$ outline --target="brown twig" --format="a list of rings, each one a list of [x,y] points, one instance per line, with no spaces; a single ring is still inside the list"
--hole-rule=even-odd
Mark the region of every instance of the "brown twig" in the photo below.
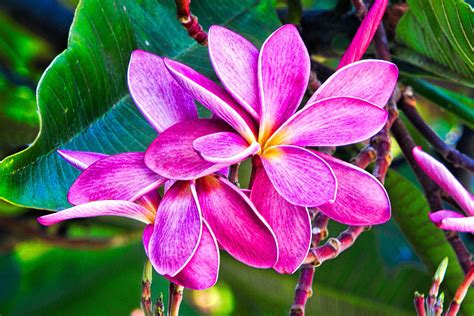
[[[406,87],[402,96],[403,100],[400,104],[400,108],[405,114],[408,119],[413,125],[433,147],[443,158],[453,164],[453,166],[463,168],[471,172],[474,172],[474,159],[471,158],[445,143],[430,127],[422,118],[416,108],[416,101],[412,88]]]
[[[240,187],[239,178],[239,171],[240,163],[238,163],[231,166],[230,165],[229,178],[228,176],[229,180],[230,181],[237,186]]]
[[[367,11],[367,6],[365,5],[364,0],[352,0],[352,3],[356,11],[356,16],[361,20],[366,16],[368,9]]]
[[[425,301],[424,294],[421,294],[417,292],[415,292],[414,303],[415,309],[418,316],[426,316]]]
[[[183,297],[183,295],[184,287],[181,286],[170,282],[169,290],[168,311],[168,316],[178,316],[180,307]]]
[[[471,267],[460,286],[459,286],[451,303],[446,313],[447,316],[456,316],[460,308],[462,302],[472,284],[474,280],[474,266],[471,266]]]
[[[358,155],[351,159],[351,163],[352,163],[363,169],[367,168],[370,164],[371,163],[375,161],[377,154],[376,150],[371,146],[367,144],[358,154]]]
[[[164,310],[163,297],[163,293],[160,293],[160,294],[157,299],[155,303],[154,311],[154,315],[157,316],[163,316],[165,315]]]
[[[185,29],[187,30],[188,34],[200,44],[207,45],[207,34],[199,23],[197,17],[191,13],[190,4],[192,0],[175,0],[177,9],[177,15],[178,19]]]

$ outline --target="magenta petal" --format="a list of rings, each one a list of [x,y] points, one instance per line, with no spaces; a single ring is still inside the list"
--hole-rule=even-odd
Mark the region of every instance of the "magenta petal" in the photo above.
[[[189,262],[176,276],[172,277],[166,276],[167,279],[172,282],[190,289],[197,290],[203,290],[211,287],[216,283],[218,278],[220,257],[219,254],[219,249],[215,238],[207,223],[203,220],[202,236],[197,249],[195,253]]]
[[[219,132],[209,135],[203,136],[194,140],[193,145],[194,149],[207,161],[215,163],[232,164],[239,162],[256,153],[260,150],[260,145],[256,142],[249,145],[247,141],[237,134],[229,132]]]
[[[127,201],[118,201],[107,200],[103,201],[96,201],[79,205],[47,215],[38,218],[38,222],[46,226],[52,225],[65,220],[80,218],[86,218],[100,216],[114,216],[125,217],[137,220],[147,224],[152,223],[154,218],[154,213],[139,204]]]
[[[456,212],[451,211],[447,210],[442,210],[429,214],[430,218],[436,225],[442,229],[455,231],[462,232],[467,232],[474,233],[474,217],[466,217],[463,215]]]
[[[240,35],[230,30],[220,26],[214,25],[209,28],[208,38],[209,54],[215,72],[226,89],[242,106],[253,117],[258,120],[259,118],[260,107],[258,91],[257,76],[258,50],[253,44]]]
[[[68,199],[70,203],[76,205],[98,200],[126,200],[133,201],[141,197],[164,183],[166,179],[158,175],[144,165],[144,153],[134,152],[114,155],[101,159],[82,172],[71,187],[68,194]]]
[[[145,153],[145,162],[148,167],[157,173],[169,179],[186,180],[195,179],[215,172],[225,167],[225,165],[212,163],[205,160],[194,150],[193,145],[194,140],[206,135],[230,130],[222,121],[216,120],[201,119],[197,120],[181,122],[169,128],[162,133],[154,140]]]
[[[81,171],[87,168],[95,162],[103,158],[108,157],[108,155],[100,153],[90,152],[77,151],[65,150],[57,150],[58,154],[65,160],[70,164]]]
[[[421,147],[415,147],[412,151],[414,158],[422,170],[457,202],[462,209],[470,216],[474,216],[474,196],[469,192],[464,187],[443,164],[438,161],[428,154],[422,151]]]
[[[375,0],[370,9],[364,18],[355,35],[351,43],[347,49],[339,64],[339,68],[356,61],[360,60],[366,51],[370,44],[373,38],[385,12],[388,2],[388,0]]]
[[[201,238],[202,226],[202,221],[201,212],[194,185],[187,181],[177,181],[164,195],[156,213],[154,228],[148,250],[150,260],[157,273],[164,275],[174,276],[181,271],[191,259],[195,252]]]
[[[248,141],[251,142],[255,140],[254,134],[256,130],[254,121],[250,115],[241,108],[225,90],[209,79],[187,66],[178,62],[167,59],[165,59],[165,63],[169,70],[176,80],[184,88],[198,101],[216,115],[226,122],[231,126]]]
[[[153,232],[154,225],[153,224],[149,224],[145,226],[143,233],[142,239],[146,255],[147,255],[148,258],[148,249],[149,243],[151,239]]]
[[[386,122],[388,114],[386,110],[380,108],[364,100],[350,97],[336,97],[318,101],[295,114],[278,129],[268,141],[267,146],[283,144],[289,144],[301,146],[339,146],[356,143],[369,138],[382,129]]]
[[[302,263],[306,257],[311,243],[311,222],[308,212],[306,208],[294,205],[289,203],[284,199],[280,195],[275,189],[265,173],[264,169],[259,167],[256,172],[252,189],[250,195],[252,201],[262,216],[266,219],[276,236],[278,245],[279,254],[277,263],[274,265],[274,269],[280,273],[294,273]]]
[[[312,152],[301,147],[285,145],[286,146],[276,146],[266,149],[261,158],[265,171],[276,190],[282,197],[292,204],[309,207],[315,207],[325,203],[334,201],[336,197],[337,182],[334,173],[328,164],[318,156]]]
[[[267,223],[254,207],[247,196],[225,178],[218,178],[213,176],[209,176],[197,180],[196,187],[203,215],[206,220],[215,234],[221,248],[225,249],[231,255],[238,260],[250,266],[261,268],[268,268],[273,266],[277,260],[278,254],[276,240],[274,235]]]
[[[344,224],[360,226],[373,225],[384,223],[390,219],[391,213],[390,201],[386,191],[381,183],[369,173],[351,164],[322,153],[317,154],[328,163],[336,175],[338,186],[336,200],[333,204],[328,203],[317,207],[329,217],[334,220]]]
[[[156,131],[160,132],[177,123],[183,121],[197,118],[197,112],[193,97],[189,94],[177,83],[164,65],[163,58],[147,52],[139,50],[135,50],[131,56],[128,72],[128,84],[130,93],[138,108],[145,118]]]
[[[310,65],[310,60],[308,52],[295,26],[291,25],[284,25],[274,32],[264,43],[260,52],[258,64],[258,76],[260,93],[261,113],[259,136],[259,142],[262,143],[285,121],[293,114],[298,107],[304,95],[309,81]]]
[[[385,106],[394,90],[397,82],[398,74],[398,69],[395,64],[381,60],[363,60],[348,65],[338,70],[324,82],[308,101],[306,107],[318,100],[339,96],[355,97],[368,101],[381,108]]]

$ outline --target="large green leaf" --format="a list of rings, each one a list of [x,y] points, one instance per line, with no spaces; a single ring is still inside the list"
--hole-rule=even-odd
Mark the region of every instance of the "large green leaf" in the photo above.
[[[429,207],[423,195],[418,188],[405,178],[394,171],[389,171],[385,184],[392,203],[393,215],[400,228],[420,257],[433,274],[437,267],[444,257],[449,257],[449,264],[445,279],[443,286],[449,294],[447,299],[451,299],[464,276],[462,269],[457,260],[455,253],[445,238],[443,232],[430,221],[428,215],[429,211]],[[469,291],[462,305],[462,309],[466,315],[474,315],[474,293]]]
[[[56,58],[43,76],[39,86],[37,98],[42,121],[40,134],[33,146],[22,152],[5,159],[0,165],[0,197],[17,204],[37,208],[58,209],[67,207],[66,194],[68,188],[78,173],[59,158],[55,151],[60,148],[111,153],[144,150],[155,136],[153,131],[142,118],[131,101],[126,84],[126,72],[130,54],[133,49],[140,48],[165,56],[181,60],[208,76],[212,73],[206,49],[195,43],[177,21],[174,1],[139,0],[83,0],[78,6],[70,34],[68,49]],[[224,25],[241,33],[258,45],[279,24],[272,1],[243,0],[231,1],[202,0],[193,2],[193,9],[206,29],[212,24]]]
[[[403,45],[396,53],[399,57],[422,68],[432,72],[442,77],[473,87],[474,83],[474,44],[473,25],[474,18],[473,9],[465,2],[461,0],[408,0],[409,10],[399,22],[396,31],[396,40]]]

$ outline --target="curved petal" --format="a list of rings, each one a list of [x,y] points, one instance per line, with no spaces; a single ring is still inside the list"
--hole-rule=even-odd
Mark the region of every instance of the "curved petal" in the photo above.
[[[398,74],[398,69],[396,65],[390,62],[379,60],[364,60],[352,63],[338,70],[322,84],[316,92],[312,96],[307,103],[306,107],[318,100],[339,96],[355,97],[368,101],[381,108],[385,106],[394,90],[397,82]]]
[[[311,243],[311,222],[308,212],[306,208],[294,205],[289,203],[284,199],[280,195],[274,188],[264,170],[261,166],[257,167],[253,185],[250,195],[252,201],[262,216],[266,219],[276,236],[278,245],[279,254],[277,263],[273,266],[278,273],[294,273],[302,263],[306,257]]]
[[[315,207],[328,202],[332,202],[336,199],[337,182],[334,173],[328,164],[322,159],[312,152],[300,147],[286,145],[284,146],[276,146],[268,148],[261,157],[262,163],[267,175],[278,193],[285,199],[292,204],[309,207]]]
[[[446,210],[442,210],[429,214],[431,220],[440,228],[445,230],[449,230],[461,232],[467,232],[474,233],[474,217],[466,217],[458,213],[452,211]]]
[[[385,12],[389,0],[375,0],[364,18],[355,35],[352,41],[346,51],[339,64],[339,68],[358,60],[363,56],[369,46],[371,41],[375,34]]]
[[[199,153],[201,157],[207,161],[215,163],[232,164],[239,162],[260,151],[260,145],[256,142],[249,145],[246,140],[245,140],[237,134],[230,132],[220,132],[203,136],[194,140],[193,145],[194,149]]]
[[[227,165],[211,163],[205,160],[194,150],[193,145],[194,140],[200,137],[218,132],[228,131],[228,127],[223,122],[216,120],[201,119],[197,120],[181,122],[169,128],[162,133],[154,140],[145,153],[145,164],[152,170],[168,179],[185,180],[195,179],[215,172],[225,167]]]
[[[165,194],[158,208],[155,220],[153,233],[150,240],[148,251],[150,260],[157,273],[173,277],[183,269],[191,259],[195,252],[201,239],[202,227],[202,220],[200,207],[196,194],[194,184],[187,181],[177,181]]]
[[[218,245],[214,236],[207,223],[203,220],[202,236],[197,249],[195,253],[189,262],[176,276],[172,277],[166,276],[167,279],[172,282],[190,289],[197,290],[202,290],[211,287],[216,283],[218,278],[220,258]]]
[[[135,202],[147,208],[153,212],[155,213],[158,207],[161,198],[157,190],[153,190],[148,193],[137,200]]]
[[[187,66],[178,62],[170,60],[165,58],[165,64],[178,83],[191,94],[193,95],[195,99],[231,126],[249,142],[252,142],[256,139],[254,134],[256,131],[255,124],[251,116],[241,108],[225,90],[209,79]]]
[[[339,146],[356,143],[369,138],[382,129],[386,122],[388,115],[387,111],[376,106],[364,100],[350,97],[335,97],[318,101],[300,111],[294,115],[277,130],[268,141],[266,146],[282,144],[289,144],[301,146]]]
[[[208,37],[209,55],[214,69],[221,82],[226,89],[253,118],[259,119],[260,108],[257,79],[258,49],[246,39],[240,35],[226,28],[216,25],[214,25],[209,28]]]
[[[82,170],[80,171],[84,170],[95,162],[109,156],[101,153],[89,152],[80,151],[64,150],[57,150],[58,154],[65,160],[70,164],[77,169]]]
[[[143,233],[142,239],[146,255],[149,256],[148,251],[149,242],[150,242],[153,231],[154,226],[153,224],[149,224],[145,226]]]
[[[126,200],[133,201],[141,197],[164,183],[165,179],[146,167],[144,163],[144,153],[135,152],[114,155],[102,159],[94,163],[81,174],[72,185],[68,193],[68,199],[70,203],[76,205],[98,200]]]
[[[387,193],[382,184],[374,177],[369,173],[351,164],[322,153],[317,154],[328,163],[336,175],[338,186],[336,200],[333,204],[328,203],[317,207],[326,215],[332,219],[341,223],[351,225],[361,226],[381,224],[386,222],[390,219],[391,213],[390,201]]]
[[[68,197],[70,203],[75,204],[80,204],[92,201],[109,199],[134,201],[161,185],[166,180],[146,167],[143,161],[144,153],[137,152],[135,153],[125,153],[109,156],[98,161],[86,169],[76,180],[69,190]]]
[[[262,46],[259,56],[258,65],[258,83],[260,91],[261,116],[258,140],[262,143],[285,121],[295,112],[301,102],[307,87],[309,81],[310,67],[310,60],[308,52],[295,26],[293,25],[284,25],[269,36]]]
[[[177,83],[164,65],[163,58],[148,52],[136,50],[132,52],[128,70],[128,84],[131,95],[137,107],[145,118],[156,131],[160,132],[177,123],[183,121],[197,118],[197,112],[193,97],[189,94]]]
[[[254,207],[247,196],[225,178],[218,178],[213,176],[209,176],[197,180],[196,187],[200,203],[202,210],[203,216],[209,224],[211,229],[215,234],[221,248],[225,249],[231,255],[238,260],[250,266],[261,268],[268,268],[273,266],[277,260],[278,256],[277,246],[275,236],[267,223]]]
[[[119,201],[106,200],[102,201],[96,201],[83,204],[60,211],[48,215],[42,216],[37,219],[40,224],[47,226],[52,225],[65,220],[80,218],[85,218],[101,216],[114,216],[125,217],[140,221],[146,224],[152,223],[154,218],[154,213],[139,204],[127,201]]]
[[[444,165],[422,150],[421,147],[415,147],[412,151],[414,158],[422,170],[457,202],[462,209],[470,216],[474,216],[474,196],[469,192],[464,187]]]

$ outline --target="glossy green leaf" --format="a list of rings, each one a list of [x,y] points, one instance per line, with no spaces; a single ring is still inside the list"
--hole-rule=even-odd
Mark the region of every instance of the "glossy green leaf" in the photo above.
[[[472,31],[474,27],[474,12],[471,6],[462,0],[408,0],[409,10],[399,21],[396,31],[396,40],[403,45],[397,51],[397,56],[441,77],[473,87],[474,83],[474,36]]]
[[[40,136],[33,145],[25,151],[5,159],[0,165],[0,197],[17,204],[38,208],[58,209],[67,207],[66,191],[79,173],[56,155],[56,150],[61,148],[112,153],[144,150],[156,135],[144,121],[131,101],[126,84],[126,72],[130,54],[133,49],[139,48],[185,62],[206,75],[212,74],[206,48],[200,46],[189,37],[177,20],[173,1],[139,0],[115,0],[111,1],[83,0],[78,6],[72,26],[67,50],[56,58],[43,76],[38,89],[38,103],[42,120]],[[243,0],[233,1],[202,0],[193,2],[193,12],[206,29],[212,24],[224,25],[241,33],[257,44],[279,25],[272,1]]]
[[[392,203],[393,215],[401,230],[433,275],[438,266],[445,257],[449,257],[449,264],[445,279],[442,286],[446,289],[448,298],[451,299],[460,283],[464,279],[464,274],[460,265],[457,260],[455,253],[447,241],[442,230],[438,229],[429,219],[428,215],[429,211],[429,207],[423,195],[418,188],[405,178],[394,171],[390,171],[387,176],[385,183],[388,192]],[[462,305],[463,312],[467,315],[474,315],[474,292],[469,291]]]

